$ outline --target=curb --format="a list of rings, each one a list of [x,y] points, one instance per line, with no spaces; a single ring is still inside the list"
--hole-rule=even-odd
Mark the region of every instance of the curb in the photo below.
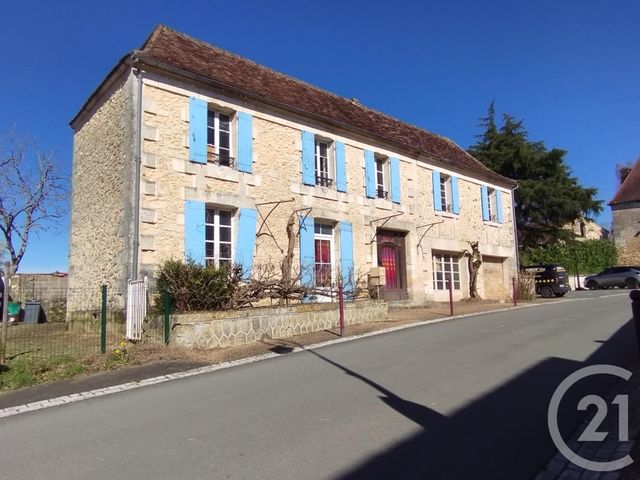
[[[181,372],[164,375],[133,382],[73,394],[11,407],[0,409],[0,418],[5,418],[17,415],[81,401],[175,380],[213,372],[283,356],[284,355],[274,352],[197,368]],[[335,339],[303,347],[296,347],[287,355],[352,341],[360,339],[394,332],[426,325],[440,323],[475,316],[523,309],[572,301],[572,298],[553,302],[524,304],[518,306],[457,315],[435,319],[421,321],[387,328],[352,336]]]

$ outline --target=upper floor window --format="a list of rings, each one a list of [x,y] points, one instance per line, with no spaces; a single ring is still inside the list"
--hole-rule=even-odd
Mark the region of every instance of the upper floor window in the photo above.
[[[333,229],[332,225],[320,223],[316,222],[314,226],[315,267],[315,283],[316,287],[330,287],[332,282],[333,260]]]
[[[332,155],[331,143],[332,142],[316,138],[315,141],[315,183],[320,186],[327,187],[332,187],[334,181],[333,176],[334,169]]]
[[[389,194],[388,190],[389,180],[389,170],[388,159],[385,157],[376,155],[375,159],[376,173],[376,196],[379,198],[388,199]]]
[[[497,192],[495,189],[488,187],[487,192],[488,200],[487,204],[488,208],[489,220],[493,222],[497,222]]]
[[[449,212],[453,212],[452,203],[452,181],[450,175],[440,174],[440,195],[441,199],[442,211]]]
[[[233,166],[233,158],[231,154],[231,115],[210,109],[207,113],[207,162],[214,163],[224,166]]]
[[[232,211],[213,208],[207,208],[205,220],[205,258],[207,265],[223,266],[224,265],[231,266],[232,260]]]

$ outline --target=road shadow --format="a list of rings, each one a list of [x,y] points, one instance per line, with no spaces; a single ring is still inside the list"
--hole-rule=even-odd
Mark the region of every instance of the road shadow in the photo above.
[[[413,479],[480,479],[505,480],[530,479],[543,469],[556,451],[549,434],[547,424],[547,411],[550,399],[558,384],[571,373],[588,365],[603,363],[629,367],[638,357],[633,326],[630,320],[611,336],[584,362],[558,358],[545,359],[487,394],[473,401],[447,417],[430,408],[401,397],[383,386],[314,350],[307,352],[334,366],[353,378],[370,386],[380,394],[380,400],[421,427],[420,432],[408,438],[400,439],[394,446],[371,457],[367,461],[338,477],[345,480],[394,478]],[[616,383],[615,377],[599,375],[583,380],[569,390],[561,403],[559,414],[559,426],[565,440],[570,438],[572,433],[593,411],[583,412],[576,410],[577,401],[588,393],[604,393]]]

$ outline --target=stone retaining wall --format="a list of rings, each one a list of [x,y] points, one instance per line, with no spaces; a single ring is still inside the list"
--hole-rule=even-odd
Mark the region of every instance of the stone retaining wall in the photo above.
[[[214,312],[174,315],[172,321],[171,344],[182,347],[214,349],[247,344],[266,338],[277,339],[339,327],[338,303],[326,303],[324,304],[310,304],[285,307],[272,307],[256,308],[236,311]],[[345,303],[345,325],[350,325],[385,320],[389,306],[386,302],[367,300]]]

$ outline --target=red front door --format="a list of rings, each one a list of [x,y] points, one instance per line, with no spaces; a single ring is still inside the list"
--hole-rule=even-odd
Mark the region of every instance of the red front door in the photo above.
[[[380,249],[380,265],[385,268],[386,284],[386,289],[394,289],[398,288],[398,274],[399,254],[397,245],[387,243],[382,245]]]
[[[385,268],[385,276],[386,284],[381,290],[382,297],[388,299],[401,299],[406,298],[405,270],[404,265],[404,236],[401,232],[387,231],[379,231],[377,235],[378,253],[378,265]]]

